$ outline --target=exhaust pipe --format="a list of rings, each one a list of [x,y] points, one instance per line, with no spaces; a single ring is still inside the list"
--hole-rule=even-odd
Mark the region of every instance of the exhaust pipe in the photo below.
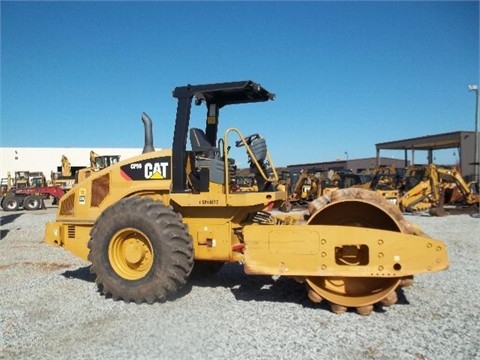
[[[149,116],[145,113],[142,113],[142,121],[144,124],[145,137],[144,146],[142,153],[146,153],[155,151],[153,144],[152,125],[152,121]]]

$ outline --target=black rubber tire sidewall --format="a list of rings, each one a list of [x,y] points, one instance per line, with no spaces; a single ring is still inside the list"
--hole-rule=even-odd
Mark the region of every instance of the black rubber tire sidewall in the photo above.
[[[2,207],[4,211],[14,211],[18,210],[19,206],[18,200],[16,196],[14,195],[8,195],[3,199],[2,203]],[[12,205],[14,201],[15,206],[10,206],[11,203]]]
[[[41,205],[41,200],[38,196],[32,195],[26,196],[23,202],[23,208],[26,210],[30,211],[39,209]],[[34,199],[37,201],[36,206],[30,206],[30,202],[33,198]]]
[[[185,225],[181,222],[181,217],[160,202],[147,198],[134,197],[122,200],[105,210],[99,218],[91,231],[91,238],[88,244],[90,251],[88,258],[92,263],[91,271],[97,276],[96,281],[102,293],[106,295],[110,295],[116,300],[133,301],[138,303],[147,302],[164,301],[171,295],[175,294],[186,282],[193,266],[193,253],[192,240]],[[154,255],[151,269],[143,278],[136,280],[125,279],[115,272],[110,263],[108,252],[110,242],[115,233],[124,228],[136,228],[148,237],[152,247]]]

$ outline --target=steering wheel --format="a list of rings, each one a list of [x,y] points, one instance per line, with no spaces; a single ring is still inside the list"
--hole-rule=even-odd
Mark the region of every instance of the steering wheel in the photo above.
[[[248,145],[249,145],[255,140],[261,137],[260,136],[259,134],[253,134],[245,137],[244,138],[245,140]],[[237,147],[241,147],[244,146],[244,142],[242,140],[238,140],[235,142],[235,146]]]

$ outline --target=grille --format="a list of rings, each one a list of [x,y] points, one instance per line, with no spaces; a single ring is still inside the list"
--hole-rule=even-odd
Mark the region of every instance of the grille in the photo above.
[[[109,173],[104,175],[92,181],[92,191],[91,206],[94,207],[98,207],[109,193],[110,187],[110,177]]]
[[[63,215],[74,215],[74,209],[75,193],[72,193],[72,194],[62,201],[61,205],[60,214]]]
[[[69,225],[67,228],[67,237],[71,239],[75,239],[75,226],[73,225]]]

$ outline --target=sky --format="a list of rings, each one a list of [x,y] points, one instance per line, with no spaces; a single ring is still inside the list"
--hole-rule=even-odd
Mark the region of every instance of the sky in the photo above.
[[[144,2],[108,1],[59,1],[49,2],[1,1],[1,126],[0,147],[23,147],[142,148],[144,139],[141,115],[145,111],[152,119],[155,148],[171,148],[176,108],[172,90],[178,86],[249,80],[257,82],[276,95],[275,101],[229,106],[221,109],[219,131],[235,126],[245,135],[258,133],[265,137],[275,166],[377,156],[374,144],[391,141],[456,131],[473,131],[475,127],[475,93],[468,91],[468,84],[479,84],[479,1],[307,1],[196,1],[148,1]],[[454,164],[458,159],[458,151],[450,149],[434,153],[434,162]],[[192,111],[191,126],[204,127],[205,113],[203,108]],[[403,151],[382,151],[381,156],[403,158]],[[415,162],[422,162],[422,156],[415,152]]]

